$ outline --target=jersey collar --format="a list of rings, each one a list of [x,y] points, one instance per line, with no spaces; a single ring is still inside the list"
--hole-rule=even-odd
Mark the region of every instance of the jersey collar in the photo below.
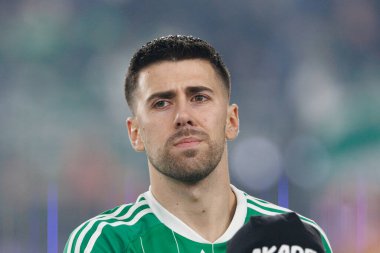
[[[205,239],[174,215],[162,206],[155,198],[152,193],[150,189],[143,194],[147,201],[152,211],[159,220],[165,225],[178,234],[186,238],[196,242],[213,244],[226,242],[232,238],[232,237],[244,224],[247,212],[247,204],[246,199],[244,193],[232,185],[230,185],[235,195],[237,200],[237,204],[234,216],[229,226],[223,235],[218,238],[215,242],[211,242]]]

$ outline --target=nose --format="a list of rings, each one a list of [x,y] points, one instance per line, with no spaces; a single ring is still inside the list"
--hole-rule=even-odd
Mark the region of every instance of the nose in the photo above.
[[[194,126],[194,120],[191,114],[189,106],[185,103],[179,103],[181,104],[177,104],[177,107],[176,114],[174,122],[176,130],[177,129],[183,127],[190,126]]]

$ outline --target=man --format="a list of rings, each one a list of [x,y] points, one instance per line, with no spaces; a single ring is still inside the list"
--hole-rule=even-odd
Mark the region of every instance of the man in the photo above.
[[[230,185],[227,150],[227,140],[232,140],[237,136],[239,129],[238,106],[230,103],[230,75],[219,54],[205,41],[189,36],[166,36],[145,44],[132,58],[125,83],[125,95],[133,116],[127,119],[127,126],[131,144],[136,151],[141,152],[146,151],[151,185],[148,191],[140,195],[135,203],[119,206],[89,220],[73,231],[65,247],[65,252],[122,252],[163,253],[180,252],[209,253],[226,252],[226,242],[253,216],[273,215],[290,211],[250,196]],[[301,217],[304,222],[316,227],[321,234],[326,252],[332,252],[327,238],[321,229],[311,220]]]

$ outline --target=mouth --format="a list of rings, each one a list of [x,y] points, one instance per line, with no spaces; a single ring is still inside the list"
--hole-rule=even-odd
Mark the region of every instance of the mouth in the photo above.
[[[201,143],[202,141],[201,139],[194,137],[185,137],[187,138],[182,138],[174,143],[174,146],[180,148],[191,148],[195,147]]]

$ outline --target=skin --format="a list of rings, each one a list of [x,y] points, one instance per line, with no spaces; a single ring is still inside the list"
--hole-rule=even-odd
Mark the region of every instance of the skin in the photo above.
[[[151,191],[160,204],[208,241],[212,242],[219,238],[227,229],[235,212],[236,204],[236,198],[230,186],[230,180],[228,168],[227,140],[232,140],[237,136],[239,127],[238,108],[235,104],[230,105],[228,93],[224,87],[223,82],[208,61],[200,59],[191,59],[178,61],[164,61],[153,64],[143,69],[139,74],[138,87],[134,95],[134,117],[127,118],[127,126],[130,140],[133,147],[136,151],[147,153],[151,187]]]

